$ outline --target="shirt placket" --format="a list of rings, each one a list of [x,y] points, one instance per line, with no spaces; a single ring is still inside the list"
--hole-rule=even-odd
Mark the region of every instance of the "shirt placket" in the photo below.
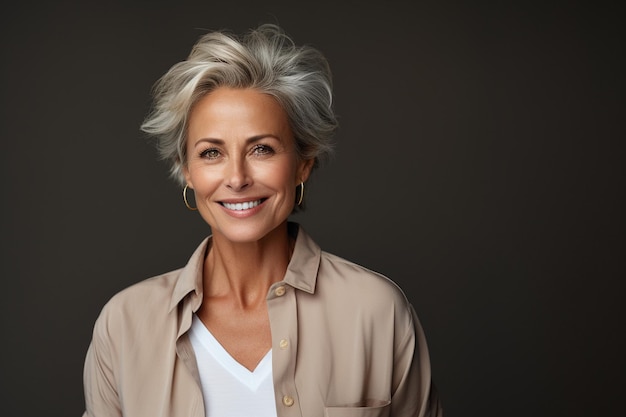
[[[302,413],[295,383],[295,372],[298,338],[296,295],[297,290],[283,282],[273,284],[268,294],[267,299],[272,338],[272,366],[277,413],[278,417],[301,417]]]
[[[200,378],[195,355],[188,333],[191,324],[193,312],[191,304],[188,299],[184,301],[179,311],[179,321],[180,325],[179,332],[176,343],[176,353],[178,358],[187,368],[195,383],[193,387],[193,394],[190,393],[193,399],[191,406],[193,413],[191,417],[205,417],[205,413],[204,400],[202,395]]]

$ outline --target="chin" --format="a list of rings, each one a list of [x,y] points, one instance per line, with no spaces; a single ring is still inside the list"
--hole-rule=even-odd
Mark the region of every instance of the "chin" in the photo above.
[[[257,242],[265,238],[280,226],[280,224],[272,226],[250,225],[243,225],[226,227],[219,229],[214,229],[214,234],[218,234],[227,240],[233,243],[252,243]]]

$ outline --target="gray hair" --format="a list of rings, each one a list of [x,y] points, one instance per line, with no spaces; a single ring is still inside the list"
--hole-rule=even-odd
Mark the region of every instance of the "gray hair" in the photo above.
[[[274,97],[285,110],[295,138],[298,157],[305,160],[314,159],[314,167],[331,155],[333,150],[332,137],[338,125],[332,106],[332,84],[330,68],[326,59],[321,52],[311,46],[296,46],[280,27],[272,24],[264,24],[240,37],[224,31],[216,31],[205,34],[195,43],[187,59],[176,64],[156,82],[153,88],[154,101],[152,110],[141,126],[141,130],[156,137],[158,150],[161,157],[171,163],[171,176],[184,185],[183,166],[186,162],[186,140],[188,117],[193,107],[202,97],[220,87],[241,88],[252,88]]]

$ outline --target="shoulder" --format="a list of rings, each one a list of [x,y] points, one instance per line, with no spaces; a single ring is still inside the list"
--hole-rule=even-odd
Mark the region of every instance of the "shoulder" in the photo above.
[[[313,288],[317,299],[332,300],[336,298],[348,297],[352,300],[356,299],[363,303],[371,302],[403,305],[407,305],[407,298],[398,285],[386,276],[361,265],[331,253],[322,250],[300,225],[291,224],[292,228],[297,231],[297,239],[293,257],[294,269],[299,269],[299,277],[289,277],[295,282],[305,282],[309,287],[305,291]]]
[[[122,290],[113,296],[106,305],[114,305],[118,308],[130,305],[135,305],[139,303],[146,306],[157,305],[166,300],[170,300],[177,282],[179,276],[182,269],[179,269],[149,278],[134,284]]]
[[[386,294],[406,298],[400,287],[391,279],[383,274],[372,270],[364,266],[327,252],[322,252],[319,273],[323,280],[332,281],[334,285],[344,285],[350,287],[359,287],[351,289],[362,291],[381,291]]]
[[[113,296],[104,306],[100,315],[100,319],[109,317],[126,320],[131,322],[149,319],[154,321],[171,314],[174,306],[183,300],[189,293],[193,292],[197,294],[201,292],[201,284],[199,280],[202,269],[204,256],[208,243],[208,237],[198,246],[184,267],[143,280],[124,289]]]
[[[154,360],[168,357],[175,349],[176,337],[179,326],[178,309],[171,308],[173,295],[180,276],[180,269],[171,272],[143,280],[124,289],[112,296],[102,309],[94,324],[90,348],[91,366],[108,369],[117,378],[124,378],[129,381],[153,368],[158,372],[154,365]],[[132,374],[135,370],[136,375],[124,375],[125,370]]]
[[[105,327],[109,329],[122,326],[127,327],[149,319],[153,320],[159,316],[167,315],[172,298],[182,268],[170,272],[149,278],[134,284],[120,291],[111,297],[104,305],[96,322],[96,326]]]
[[[413,338],[417,324],[413,307],[402,289],[391,279],[387,276],[356,263],[323,251],[321,254],[315,290],[313,294],[301,297],[302,321],[313,320],[328,324],[324,331],[332,332],[334,338],[341,341],[346,337],[379,337],[386,340],[394,340],[396,344]],[[313,323],[312,327],[320,326]]]
[[[403,290],[390,278],[378,272],[371,270],[366,267],[356,263],[326,252],[322,252],[318,276],[318,290],[328,296],[337,296],[345,302],[350,299],[349,304],[358,304],[366,306],[371,310],[386,309],[392,306],[399,311],[408,311],[410,304]]]

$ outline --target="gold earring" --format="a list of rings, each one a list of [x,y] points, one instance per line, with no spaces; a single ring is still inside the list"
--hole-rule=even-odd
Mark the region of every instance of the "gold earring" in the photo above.
[[[187,193],[188,185],[185,185],[185,186],[182,193],[184,201],[184,203],[189,210],[194,211],[198,210],[197,207],[193,207],[189,204],[186,193]]]
[[[304,184],[301,180],[300,189],[300,194],[297,202],[297,206],[299,206],[302,204],[304,195]]]

